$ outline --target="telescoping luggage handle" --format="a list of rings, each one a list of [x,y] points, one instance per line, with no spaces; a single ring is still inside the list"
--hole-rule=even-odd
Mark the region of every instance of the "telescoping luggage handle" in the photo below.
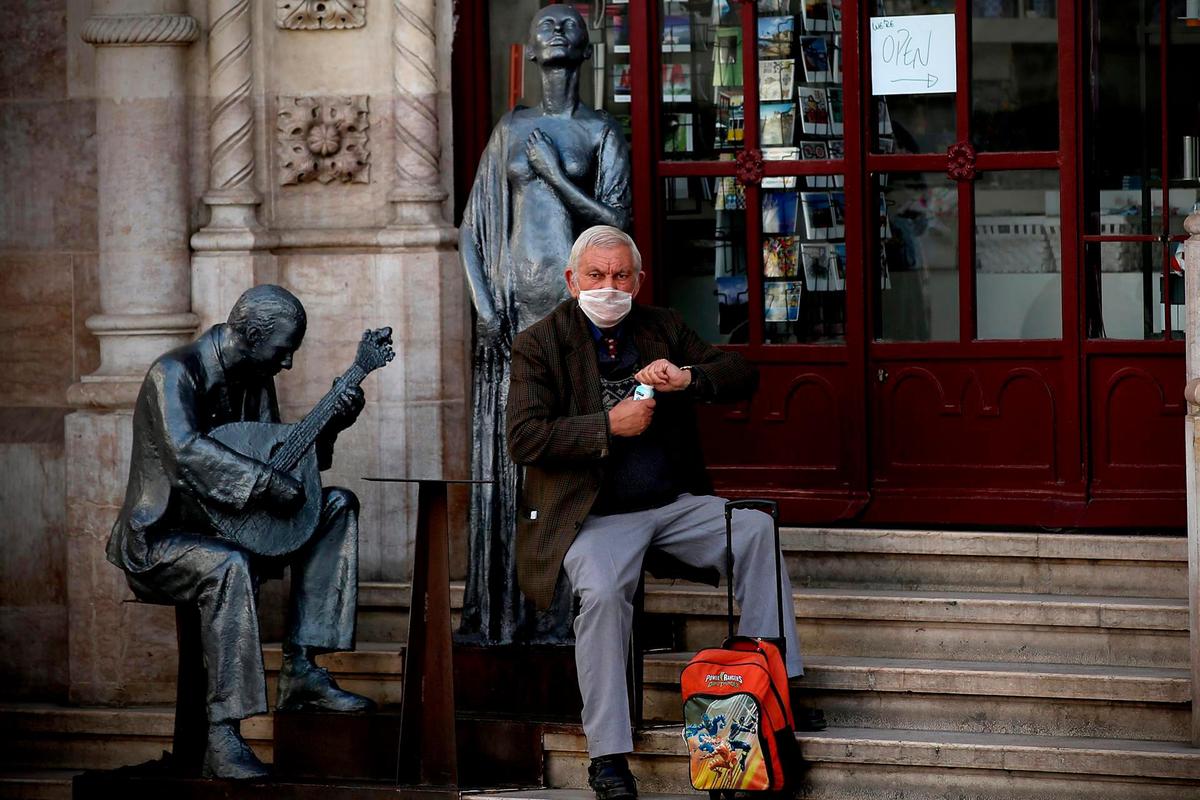
[[[732,543],[732,511],[739,509],[753,509],[767,511],[772,517],[774,536],[775,569],[777,586],[778,644],[781,654],[786,654],[786,640],[784,634],[784,611],[778,503],[772,500],[760,499],[744,499],[725,502],[726,538],[727,542],[726,561],[728,612],[728,635],[731,640],[735,637],[734,624],[733,554]]]

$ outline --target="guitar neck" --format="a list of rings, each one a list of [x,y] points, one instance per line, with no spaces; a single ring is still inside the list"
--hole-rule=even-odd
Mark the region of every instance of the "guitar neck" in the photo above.
[[[333,387],[303,419],[294,425],[290,434],[271,459],[270,466],[275,469],[288,472],[294,469],[306,452],[313,446],[321,432],[333,417],[337,407],[337,399],[345,390],[359,386],[368,373],[355,363],[335,382]]]

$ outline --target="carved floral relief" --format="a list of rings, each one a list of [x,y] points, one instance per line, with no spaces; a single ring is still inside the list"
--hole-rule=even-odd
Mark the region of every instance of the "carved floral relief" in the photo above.
[[[366,0],[276,0],[277,9],[276,22],[278,28],[290,30],[305,30],[362,28],[366,23]]]
[[[338,96],[302,97],[280,96],[277,124],[277,153],[281,185],[292,185],[316,181],[327,184],[335,180],[346,183],[369,183],[368,95]]]

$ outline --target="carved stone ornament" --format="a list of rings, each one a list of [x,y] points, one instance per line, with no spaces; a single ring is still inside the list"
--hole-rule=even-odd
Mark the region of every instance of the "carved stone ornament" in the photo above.
[[[738,152],[736,158],[736,177],[744,185],[750,185],[759,184],[763,176],[764,162],[761,150],[754,148],[749,148]]]
[[[369,183],[368,114],[368,95],[336,97],[302,97],[280,96],[277,127],[280,185],[292,185],[316,181],[327,184],[335,180],[346,183]]]
[[[196,19],[186,14],[119,14],[115,15],[100,15],[89,18],[84,24],[81,34],[83,41],[97,46],[186,45],[199,39],[200,27]]]
[[[977,174],[976,165],[976,152],[973,146],[967,142],[960,142],[950,146],[947,151],[948,160],[947,167],[947,173],[950,178],[957,181],[969,181],[974,180]]]
[[[364,27],[366,23],[366,0],[276,0],[276,23],[278,28],[289,30],[347,29]]]

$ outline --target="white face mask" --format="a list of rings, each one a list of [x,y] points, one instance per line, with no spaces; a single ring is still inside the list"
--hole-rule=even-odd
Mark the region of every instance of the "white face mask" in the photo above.
[[[596,327],[603,329],[613,328],[623,320],[631,311],[633,294],[614,288],[597,289],[580,291],[578,298],[581,310]]]

